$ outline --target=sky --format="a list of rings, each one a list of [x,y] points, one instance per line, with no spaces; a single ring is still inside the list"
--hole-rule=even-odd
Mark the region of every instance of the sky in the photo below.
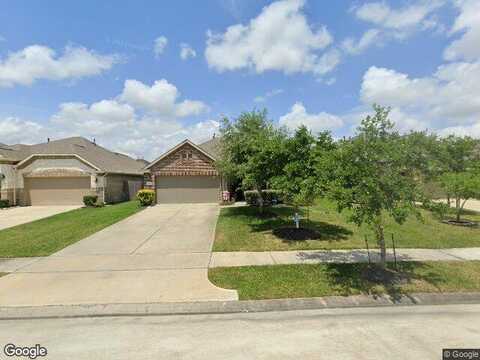
[[[198,143],[217,135],[222,117],[234,119],[244,111],[267,109],[269,118],[277,124],[292,131],[303,123],[314,133],[328,129],[336,138],[353,134],[361,119],[370,114],[374,103],[391,107],[391,117],[399,131],[422,130],[434,131],[442,135],[454,134],[480,137],[480,0],[393,0],[373,1],[343,0],[331,1],[297,0],[262,1],[258,0],[94,1],[0,1],[4,10],[0,14],[0,142],[5,144],[32,143],[72,136],[83,136],[113,150],[150,160],[186,138]]]

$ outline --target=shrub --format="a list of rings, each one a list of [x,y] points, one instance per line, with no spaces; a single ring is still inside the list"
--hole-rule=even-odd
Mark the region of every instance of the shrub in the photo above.
[[[274,204],[279,203],[281,202],[281,198],[280,196],[281,192],[277,190],[262,190],[262,193],[264,201],[264,205],[266,206]],[[256,190],[250,190],[244,192],[245,200],[249,205],[257,206],[259,205],[258,201],[259,197],[258,191]]]
[[[0,200],[0,208],[6,208],[10,206],[9,200]]]
[[[85,205],[85,206],[90,207],[95,207],[97,203],[98,199],[98,196],[94,195],[87,195],[83,197],[83,201]]]
[[[434,216],[441,220],[443,220],[449,212],[450,208],[449,204],[445,203],[429,201],[429,202],[424,203],[423,207],[427,210],[431,211]]]
[[[137,198],[142,206],[150,206],[154,203],[155,197],[155,191],[150,189],[141,189],[137,194]]]

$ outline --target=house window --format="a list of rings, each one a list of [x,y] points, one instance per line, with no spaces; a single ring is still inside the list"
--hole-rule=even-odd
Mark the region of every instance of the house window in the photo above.
[[[188,159],[190,159],[191,160],[193,156],[192,152],[188,152]]]
[[[184,152],[182,154],[182,159],[185,159],[183,160],[187,159],[187,154],[188,153]]]

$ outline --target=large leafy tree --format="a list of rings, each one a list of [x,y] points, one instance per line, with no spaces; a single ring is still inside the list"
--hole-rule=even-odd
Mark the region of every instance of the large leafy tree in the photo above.
[[[478,140],[468,137],[462,137],[451,135],[439,141],[440,151],[438,156],[440,172],[438,176],[441,185],[447,196],[448,203],[449,207],[453,198],[457,216],[457,221],[459,221],[461,212],[467,200],[476,197],[475,193],[476,179],[478,178],[480,158]]]
[[[449,195],[453,198],[455,207],[456,219],[457,223],[461,221],[461,214],[466,203],[470,198],[480,199],[480,174],[473,171],[468,171],[466,172],[450,172],[441,176],[440,180],[442,186]]]
[[[353,138],[342,141],[330,160],[330,195],[337,203],[340,211],[350,209],[350,220],[359,226],[365,223],[371,226],[374,231],[376,239],[381,251],[381,266],[386,264],[386,250],[384,228],[387,216],[393,218],[396,222],[401,224],[412,214],[420,215],[415,205],[419,192],[415,177],[415,170],[411,165],[411,158],[410,149],[402,138],[394,129],[393,123],[388,119],[390,109],[374,105],[375,114],[364,119]]]
[[[285,163],[285,144],[286,134],[284,130],[276,128],[267,117],[267,111],[257,111],[245,112],[233,121],[225,118],[221,127],[223,157],[218,163],[219,170],[229,179],[241,181],[242,189],[253,189],[258,191],[260,208],[262,209],[264,201],[261,190],[267,188],[271,179],[279,174]]]

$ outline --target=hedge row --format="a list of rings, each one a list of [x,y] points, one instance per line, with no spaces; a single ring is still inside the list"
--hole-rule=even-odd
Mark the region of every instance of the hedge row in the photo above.
[[[281,192],[277,190],[262,190],[262,196],[264,201],[264,205],[269,205],[276,204],[281,202]],[[256,190],[250,190],[248,191],[244,191],[245,200],[247,204],[254,206],[259,206],[259,192]]]

